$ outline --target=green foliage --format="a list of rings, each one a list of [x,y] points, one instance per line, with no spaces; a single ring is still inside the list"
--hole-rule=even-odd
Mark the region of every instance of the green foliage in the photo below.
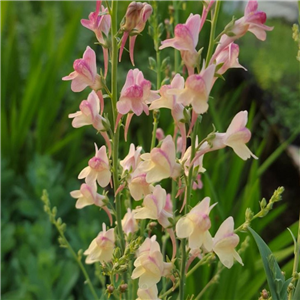
[[[82,4],[60,3],[54,4],[47,2],[22,2],[18,3],[6,2],[3,6],[2,14],[9,15],[2,27],[2,41],[1,50],[2,54],[1,99],[2,154],[16,170],[23,171],[26,166],[26,161],[31,160],[33,152],[54,154],[62,159],[66,159],[67,167],[73,167],[78,159],[78,151],[74,151],[72,145],[76,145],[82,137],[82,131],[70,131],[70,126],[65,126],[68,113],[76,110],[76,106],[69,101],[75,96],[65,97],[69,90],[69,84],[61,82],[61,78],[71,71],[70,65],[76,57],[75,50],[81,28],[79,21],[82,13]],[[72,10],[72,19],[68,18]],[[63,22],[67,17],[68,23]]]

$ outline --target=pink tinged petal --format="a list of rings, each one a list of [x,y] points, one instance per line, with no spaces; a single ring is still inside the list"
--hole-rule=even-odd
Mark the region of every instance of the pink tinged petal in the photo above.
[[[177,89],[183,89],[184,87],[184,79],[180,74],[176,74],[173,79],[171,83],[171,87]]]
[[[192,36],[192,37],[194,44],[194,48],[197,46],[199,34],[199,29],[201,20],[200,15],[197,14],[195,15],[190,14],[190,15],[186,22],[186,26],[189,30]]]
[[[77,77],[72,80],[71,86],[71,90],[74,92],[80,92],[84,90],[88,85],[89,84],[85,82],[87,81],[80,75],[77,76]]]
[[[170,166],[172,166],[175,162],[176,156],[175,149],[175,145],[173,141],[171,136],[169,134],[163,141],[162,146],[161,144],[161,149],[167,158],[169,162]]]
[[[92,25],[94,25],[92,21],[91,23],[91,20],[84,19],[80,19],[82,20],[80,21],[82,25],[83,26],[90,30],[94,31],[94,26]]]
[[[129,39],[129,49],[130,59],[133,66],[135,65],[134,62],[134,47],[137,36],[137,35],[133,36],[130,36]]]
[[[230,135],[242,129],[244,129],[247,123],[248,119],[248,112],[246,111],[242,111],[238,113],[237,113],[233,119],[232,120],[226,132],[227,135]]]
[[[97,73],[96,66],[96,56],[94,50],[92,50],[88,45],[86,49],[86,50],[83,55],[83,59],[84,61],[87,65],[88,70],[90,71],[93,79],[94,79]]]
[[[176,234],[178,238],[186,238],[190,236],[194,230],[194,226],[193,222],[190,219],[186,217],[181,217],[176,224]]]
[[[244,13],[245,16],[250,14],[256,11],[258,7],[258,3],[257,0],[252,0],[248,1],[248,2],[245,8]]]
[[[96,150],[95,158],[96,157],[102,159],[104,163],[108,165],[109,163],[108,158],[106,152],[106,147],[103,145],[99,150],[99,151]],[[97,146],[95,143],[95,149],[97,149]]]
[[[220,240],[225,236],[231,235],[233,233],[234,229],[234,222],[233,217],[230,216],[225,220],[223,222],[220,226],[216,234],[215,235],[214,239],[214,243],[216,243]]]
[[[75,71],[73,71],[73,72],[68,75],[69,76],[65,76],[61,79],[65,81],[66,81],[75,79],[78,75],[79,74]]]

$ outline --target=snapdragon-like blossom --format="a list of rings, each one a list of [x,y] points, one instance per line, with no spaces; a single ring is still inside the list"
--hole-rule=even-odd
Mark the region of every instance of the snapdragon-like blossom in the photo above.
[[[130,234],[128,233],[133,233],[137,231],[138,231],[139,228],[136,220],[134,217],[134,213],[128,207],[127,212],[124,216],[121,222],[122,224],[122,228],[126,235]]]
[[[163,258],[159,245],[156,241],[156,235],[151,238],[147,238],[137,251],[137,258],[134,262],[135,269],[133,271],[131,278],[135,279],[139,278],[139,288],[146,290],[157,284],[160,280],[162,276],[166,276],[169,275],[172,268],[172,263],[164,263]]]
[[[100,186],[104,188],[108,185],[111,179],[111,175],[110,168],[105,146],[102,146],[99,150],[95,142],[95,156],[89,160],[88,165],[90,166],[85,167],[80,173],[77,178],[81,179],[86,178],[86,181],[88,184],[97,181]]]
[[[209,214],[211,210],[216,204],[216,203],[210,206],[210,197],[206,197],[197,205],[185,216],[180,218],[176,224],[176,233],[179,238],[188,238],[188,246],[192,249],[199,248],[203,245],[208,252],[212,250],[213,243],[211,235],[208,230],[209,230],[211,226],[211,222],[209,218]]]
[[[72,80],[71,87],[72,92],[80,92],[89,86],[96,91],[102,88],[101,80],[99,75],[97,74],[96,65],[96,56],[94,51],[88,45],[82,59],[76,59],[73,64],[73,67],[75,71],[71,73],[67,76],[63,77],[62,80]]]
[[[149,183],[146,180],[147,173],[142,171],[138,168],[130,175],[130,177],[128,180],[128,187],[130,194],[135,201],[141,200],[143,198],[147,195],[151,193],[153,186]]]
[[[140,158],[140,154],[142,150],[142,147],[139,146],[135,148],[134,144],[132,143],[131,142],[128,155],[122,160],[121,159],[120,164],[122,167],[124,172],[125,170],[133,172],[135,171],[138,165],[141,160]]]
[[[108,262],[112,259],[113,255],[113,252],[115,244],[114,245],[115,241],[114,229],[112,228],[108,230],[106,230],[106,226],[104,222],[102,225],[103,230],[98,234],[98,235],[91,243],[88,248],[83,254],[88,256],[87,257],[85,261],[87,264],[91,264],[96,262],[98,261],[102,263]]]
[[[238,58],[239,54],[239,47],[236,43],[231,43],[221,51],[215,58],[215,63],[216,65],[223,64],[219,70],[218,68],[217,74],[223,75],[229,68],[242,68],[246,70],[243,66],[239,64]]]
[[[106,39],[109,33],[109,32],[111,25],[111,17],[108,12],[108,9],[103,7],[101,4],[102,1],[96,1],[96,8],[95,12],[91,12],[89,15],[88,20],[86,19],[81,19],[81,24],[85,27],[89,29],[94,32],[98,41],[101,45],[103,50],[104,62],[105,71],[104,73],[104,77],[106,77],[108,69],[108,49],[109,45],[107,43]]]
[[[121,91],[121,94],[118,102],[117,103],[117,109],[120,114],[124,115],[131,112],[137,115],[137,116],[141,115],[143,111],[148,115],[149,113],[148,104],[159,97],[154,91],[151,91],[151,82],[145,79],[143,73],[137,68],[133,70],[129,70],[128,75],[127,73],[126,81]]]
[[[243,264],[242,259],[238,253],[235,249],[239,242],[239,236],[234,233],[234,221],[232,217],[228,217],[221,225],[218,230],[213,240],[213,250],[219,258],[221,262],[225,267],[230,268],[232,267],[235,258],[242,266]]]
[[[90,205],[95,205],[102,208],[107,214],[110,221],[111,226],[112,224],[112,216],[109,210],[103,201],[106,197],[97,193],[97,187],[95,182],[89,184],[89,185],[85,183],[81,185],[80,190],[76,190],[69,193],[73,198],[78,199],[75,206],[78,209],[80,209]]]
[[[159,92],[161,97],[157,99],[152,102],[149,108],[150,110],[162,108],[166,108],[170,109],[173,118],[176,126],[179,130],[183,141],[182,149],[184,152],[186,145],[186,131],[185,124],[184,105],[178,102],[177,98],[179,97],[175,94],[169,94],[169,91],[176,90],[180,91],[184,89],[184,78],[180,74],[176,74],[172,80],[170,85],[164,85],[160,88]],[[176,132],[173,134],[176,135]]]
[[[174,32],[174,38],[168,39],[161,42],[163,44],[159,48],[160,50],[168,47],[172,47],[180,51],[182,59],[188,70],[189,75],[192,75],[194,73],[194,69],[197,65],[199,57],[198,53],[195,49],[198,43],[199,29],[201,20],[200,15],[196,14],[197,15],[190,14],[185,24],[176,24]]]
[[[247,4],[244,11],[244,16],[234,22],[233,26],[229,29],[230,33],[229,36],[225,33],[222,37],[210,62],[214,61],[216,56],[226,47],[231,43],[236,40],[245,35],[248,31],[253,33],[259,40],[264,41],[266,38],[266,31],[270,31],[273,30],[273,27],[266,26],[265,23],[267,18],[266,13],[258,10],[258,4],[257,0],[250,0]]]
[[[145,172],[146,174],[146,181],[149,183],[159,182],[161,180],[165,178],[169,178],[170,177],[174,179],[180,175],[181,166],[176,161],[175,145],[170,135],[168,135],[163,141],[160,148],[153,148],[150,153],[146,153],[141,155],[142,162],[141,162],[139,167],[140,171]]]
[[[231,147],[238,156],[244,160],[248,159],[252,156],[253,158],[258,159],[250,150],[246,145],[249,141],[251,137],[251,133],[249,129],[245,127],[247,123],[248,119],[248,111],[242,111],[237,113],[231,122],[226,132],[224,133],[215,133],[215,136],[210,145],[206,142],[201,146],[199,151],[194,158],[197,158],[207,152],[208,152],[224,148],[227,146]]]
[[[189,76],[186,81],[184,89],[172,89],[167,92],[170,94],[177,95],[177,102],[182,104],[185,106],[192,105],[193,109],[196,114],[202,114],[206,112],[208,108],[208,103],[209,96],[213,83],[214,76],[216,65],[212,64],[206,68],[203,68],[199,74],[194,74]]]
[[[135,219],[148,219],[157,220],[161,224],[163,228],[167,228],[170,224],[169,218],[173,217],[172,209],[171,212],[169,208],[169,203],[167,203],[167,194],[165,190],[160,185],[156,185],[153,190],[151,194],[149,194],[144,198],[143,203],[143,207],[137,208],[133,211]]]
[[[158,298],[158,290],[156,285],[154,285],[147,289],[143,289],[139,288],[137,292],[137,294],[138,298],[135,300],[162,300]]]
[[[153,10],[151,5],[147,3],[135,2],[131,2],[128,7],[126,12],[125,19],[125,23],[121,27],[121,31],[123,31],[123,35],[121,41],[120,51],[119,56],[119,61],[121,61],[123,51],[127,40],[129,35],[129,52],[132,65],[134,65],[134,48],[135,42],[137,35],[143,31],[145,27],[147,21],[151,14]]]
[[[101,91],[100,90],[97,94],[94,90],[88,96],[87,100],[83,100],[80,105],[79,107],[80,111],[74,112],[76,113],[69,114],[69,118],[73,118],[72,125],[74,128],[78,128],[87,125],[93,125],[94,128],[99,131],[104,131],[105,129],[103,123],[106,120],[99,114],[100,110],[100,106],[101,98],[103,99]]]

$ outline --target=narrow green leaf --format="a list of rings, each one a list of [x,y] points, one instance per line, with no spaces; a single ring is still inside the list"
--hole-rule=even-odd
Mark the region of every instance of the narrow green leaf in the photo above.
[[[272,297],[273,300],[283,300],[287,299],[287,297],[283,298],[280,298],[280,294],[282,289],[284,285],[285,279],[282,273],[281,272],[280,268],[274,257],[270,249],[267,245],[262,239],[254,230],[249,227],[248,229],[249,231],[252,235],[258,247],[263,263],[268,283],[269,287]]]
[[[292,300],[296,300],[300,299],[300,281],[299,278],[293,295]]]

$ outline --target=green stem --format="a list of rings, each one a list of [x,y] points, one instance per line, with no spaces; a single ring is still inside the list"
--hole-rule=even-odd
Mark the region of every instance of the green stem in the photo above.
[[[179,72],[180,60],[180,52],[178,50],[174,49],[174,69],[175,73]],[[179,14],[178,3],[180,3],[180,1],[173,1],[174,15],[174,29],[179,22]]]
[[[299,260],[300,250],[300,213],[299,215],[298,232],[297,236],[297,240],[294,246],[294,257],[293,270],[292,274],[293,278],[294,281],[294,276],[297,272],[298,273]],[[288,296],[288,300],[292,300],[293,296],[293,294],[294,290],[292,288],[289,292]],[[298,277],[298,281],[300,280]]]
[[[199,300],[207,290],[209,287],[218,282],[219,276],[223,269],[224,269],[223,265],[222,267],[220,267],[216,273],[211,279],[203,288],[201,291],[194,300]]]
[[[117,110],[116,106],[117,100],[117,78],[118,56],[118,45],[116,37],[117,33],[117,15],[118,1],[112,1],[111,10],[111,33],[112,39],[111,72],[111,99],[113,119],[113,124],[115,124],[117,116]],[[113,137],[113,151],[112,155],[113,167],[113,176],[114,192],[116,193],[117,188],[119,187],[118,168],[119,141],[119,127],[118,125],[116,131]],[[115,199],[116,205],[116,214],[117,228],[120,244],[120,248],[122,253],[124,253],[125,247],[125,241],[124,234],[122,228],[121,219],[122,211],[120,195],[118,194]]]
[[[210,36],[208,49],[206,59],[206,68],[208,67],[212,54],[215,43],[215,35],[216,25],[218,17],[221,4],[221,1],[216,1],[216,4],[213,16],[212,21],[210,32]]]
[[[179,295],[179,299],[185,299],[184,295],[185,293],[185,277],[186,255],[186,239],[182,239],[181,244],[181,259],[180,276]],[[185,210],[184,209],[186,215],[188,212],[188,208],[190,203],[192,191],[193,170],[193,166],[191,164],[189,171],[186,187],[186,196],[185,194],[186,199]],[[196,149],[196,142],[197,132],[199,121],[197,117],[194,127],[191,138],[192,141],[191,146],[191,154],[190,161],[191,163],[194,157],[195,157]]]
[[[190,277],[200,266],[208,262],[214,255],[213,253],[208,253],[186,274],[186,278]],[[167,291],[159,296],[161,299],[167,296],[173,292],[179,286],[180,282],[179,282],[174,286],[172,287]],[[184,299],[185,298],[180,298],[180,300]]]
[[[78,264],[86,280],[86,284],[87,283],[94,298],[95,299],[99,299],[92,284],[88,274],[83,264],[82,263],[80,256],[79,258],[78,256],[72,247],[67,240],[59,225],[58,223],[57,225],[56,219],[53,223],[57,229],[64,243],[71,253],[74,258]]]

